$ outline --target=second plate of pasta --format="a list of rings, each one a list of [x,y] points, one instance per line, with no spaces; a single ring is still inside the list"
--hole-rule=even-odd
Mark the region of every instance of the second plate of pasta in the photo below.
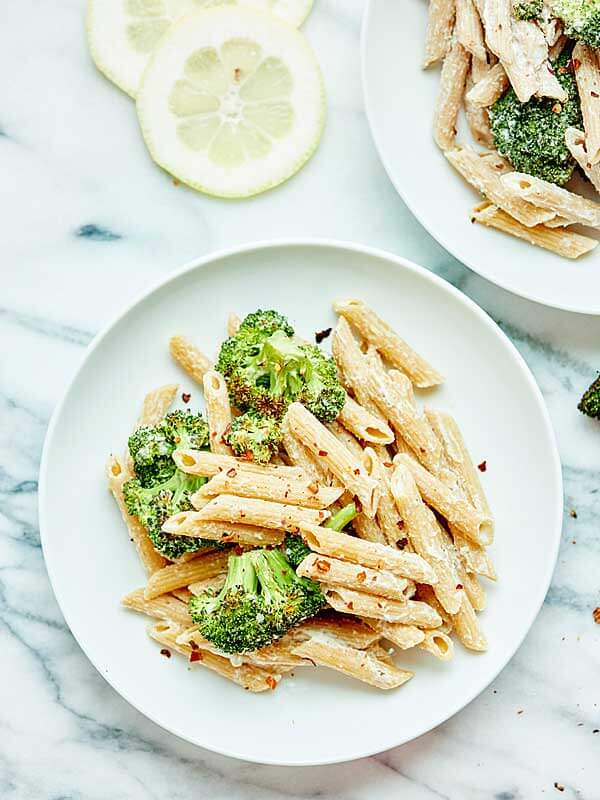
[[[508,339],[476,305],[427,270],[386,253],[341,244],[316,242],[257,245],[208,257],[189,265],[137,301],[96,339],[50,425],[40,472],[40,525],[48,572],[67,623],[95,667],[126,700],[165,729],[207,749],[255,762],[293,765],[333,763],[369,755],[411,740],[448,719],[484,689],[514,654],[537,614],[549,584],[560,538],[562,503],[560,466],[547,411],[530,372]],[[317,377],[304,392],[294,376],[295,395],[281,412],[278,440],[263,419],[259,438],[247,439],[257,422],[254,409],[233,417],[224,380],[238,411],[247,405],[250,363],[261,368],[271,358],[310,360]],[[232,586],[249,592],[252,614],[236,627],[219,626],[231,608],[218,599]],[[270,616],[272,606],[255,606],[275,573],[295,592],[282,616]],[[233,382],[233,343],[215,360],[222,342],[233,335],[251,359]],[[262,380],[253,398],[264,406],[278,394]],[[128,456],[121,455],[132,430]]]

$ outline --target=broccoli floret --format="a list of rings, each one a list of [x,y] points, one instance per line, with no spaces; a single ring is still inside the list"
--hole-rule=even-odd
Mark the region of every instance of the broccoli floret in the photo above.
[[[283,330],[286,335],[290,337],[294,335],[294,330],[285,317],[275,310],[260,310],[247,315],[240,325],[238,332],[247,333],[254,332],[265,338],[271,335],[277,330]]]
[[[284,538],[283,549],[286,557],[295,570],[308,554],[312,552],[300,535],[288,533]],[[345,506],[334,514],[325,522],[323,526],[336,531],[340,531],[356,517],[358,512],[355,503],[350,503]]]
[[[293,626],[317,614],[324,606],[324,599],[318,584],[310,580],[298,577],[280,550],[259,549],[238,556],[230,555],[228,572],[225,584],[218,595],[208,591],[191,599],[189,605],[190,613],[201,634],[223,652],[234,653],[253,651],[269,644],[282,635]]]
[[[600,0],[551,0],[552,13],[563,21],[565,34],[595,48],[600,48]]]
[[[600,376],[594,381],[583,395],[578,405],[578,409],[584,414],[595,419],[600,419]]]
[[[162,532],[162,526],[167,519],[178,512],[191,510],[190,496],[208,480],[204,477],[187,474],[175,468],[171,476],[162,482],[149,487],[143,485],[137,477],[123,483],[123,495],[128,512],[137,517],[141,524],[147,529],[149,538],[157,551],[169,559],[174,559],[186,552],[194,551],[207,547],[215,547],[215,542],[193,537],[177,536]]]
[[[209,442],[208,426],[200,413],[195,414],[190,411],[175,411],[165,416],[156,426],[138,428],[129,439],[128,446],[133,462],[136,476],[144,487],[165,481],[174,473],[176,467],[171,454],[177,449],[202,449],[207,447]]]
[[[252,409],[266,416],[281,419],[290,403],[294,401],[300,401],[323,422],[331,422],[337,417],[345,401],[345,393],[339,382],[335,362],[315,345],[297,343],[284,329],[278,329],[267,337],[263,337],[255,330],[240,329],[237,335],[223,342],[216,367],[225,377],[233,404],[243,411]]]
[[[498,152],[509,160],[516,170],[529,174],[559,185],[565,184],[571,177],[576,164],[565,143],[565,130],[570,126],[581,128],[583,124],[577,88],[572,66],[570,62],[571,54],[567,48],[553,64],[557,79],[568,95],[568,99],[564,104],[550,98],[533,98],[525,103],[520,103],[513,89],[509,90],[490,107],[489,113],[494,142]]]
[[[518,1],[513,3],[513,16],[519,20],[526,20],[528,21],[540,18],[543,10],[544,0],[516,0]]]
[[[277,421],[251,410],[240,416],[233,418],[231,425],[224,437],[225,442],[230,446],[236,456],[261,464],[266,464],[278,451],[281,438],[281,430]]]

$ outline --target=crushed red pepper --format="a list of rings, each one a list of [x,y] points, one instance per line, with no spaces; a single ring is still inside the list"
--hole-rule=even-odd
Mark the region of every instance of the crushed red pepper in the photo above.
[[[191,394],[189,393],[185,393],[184,391],[181,396],[182,401],[187,404],[190,400],[191,398]]]
[[[330,336],[332,329],[331,327],[324,329],[315,333],[315,340],[317,344],[320,344],[322,341]]]
[[[478,464],[478,466],[477,467],[480,472],[486,472],[487,468],[487,461],[485,460]]]

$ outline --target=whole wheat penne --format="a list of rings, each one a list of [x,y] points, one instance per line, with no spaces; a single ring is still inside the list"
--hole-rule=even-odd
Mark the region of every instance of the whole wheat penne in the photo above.
[[[208,591],[218,593],[224,585],[226,578],[226,573],[224,572],[212,577],[199,580],[189,584],[188,589],[191,595],[201,595]]]
[[[178,384],[169,384],[160,387],[150,392],[145,396],[140,414],[137,423],[137,427],[156,425],[165,415],[169,410],[174,400],[178,390]]]
[[[457,120],[464,92],[471,56],[459,41],[454,41],[444,60],[441,73],[438,95],[434,114],[433,129],[433,135],[436,143],[444,152],[452,147],[455,141]]]
[[[456,0],[456,22],[455,26],[456,38],[462,45],[474,58],[485,61],[487,60],[487,51],[485,46],[483,30],[479,14],[473,0]]]
[[[175,642],[179,645],[189,645],[192,650],[207,652],[226,659],[236,668],[246,665],[256,666],[280,674],[288,672],[292,668],[309,663],[290,653],[290,641],[283,637],[271,646],[255,651],[231,654],[222,652],[210,642],[202,637],[197,626],[194,625],[185,629],[177,637]]]
[[[467,101],[475,106],[483,108],[488,108],[496,102],[509,86],[509,79],[504,68],[499,61],[478,81],[470,88],[466,95]]]
[[[186,587],[195,582],[218,575],[226,571],[230,553],[226,551],[219,551],[200,555],[187,562],[170,564],[154,572],[150,577],[144,591],[144,597],[149,600],[181,587]]]
[[[443,59],[450,48],[454,28],[455,10],[455,0],[429,0],[429,10],[427,22],[427,32],[425,36],[425,54],[423,60],[423,70]]]
[[[311,552],[300,564],[297,569],[298,575],[331,585],[345,587],[366,593],[399,600],[408,600],[405,593],[409,587],[410,582],[405,578],[401,578],[388,571],[374,569],[317,554]]]
[[[452,659],[454,654],[454,646],[451,638],[443,632],[433,631],[428,631],[425,632],[423,641],[416,645],[421,649],[426,651],[442,661],[448,661]]]
[[[192,624],[191,616],[185,603],[169,594],[165,594],[150,600],[146,599],[144,595],[144,588],[139,588],[128,594],[121,599],[121,604],[128,608],[158,619],[165,620],[171,620],[179,625],[188,626]]]
[[[376,520],[385,538],[385,542],[392,547],[396,547],[398,541],[404,539],[403,523],[396,507],[391,491],[389,477],[386,469],[372,448],[366,448],[364,452],[363,461],[369,474],[380,482],[381,494],[376,516]]]
[[[450,634],[453,629],[452,617],[448,614],[440,603],[434,591],[433,586],[422,584],[418,584],[415,599],[428,605],[435,610],[442,621],[440,626],[435,626],[435,630],[444,632]],[[422,626],[427,629],[431,626]]]
[[[172,357],[192,379],[202,386],[204,374],[212,368],[212,364],[209,358],[192,343],[188,338],[179,335],[171,338],[169,344],[170,353]]]
[[[487,650],[487,641],[480,627],[474,610],[467,596],[465,595],[460,609],[458,613],[451,616],[453,628],[463,645],[469,649],[481,652]]]
[[[586,138],[583,132],[573,127],[569,127],[565,132],[565,142],[570,152],[595,188],[600,193],[600,164],[592,164],[588,156],[586,145]]]
[[[563,257],[575,259],[594,249],[599,244],[597,240],[572,232],[561,229],[551,229],[541,225],[530,228],[521,224],[496,206],[485,202],[474,208],[471,213],[472,221],[503,232],[528,242],[533,245],[541,247]]]
[[[501,60],[510,60],[512,56],[511,26],[512,18],[511,0],[478,0],[478,8],[485,32],[485,37],[488,48]]]
[[[446,158],[468,183],[490,201],[505,211],[524,225],[531,227],[545,222],[553,218],[555,212],[547,209],[541,209],[519,197],[514,191],[501,180],[502,173],[487,160],[483,159],[477,152],[465,147],[461,147],[445,152]]]
[[[228,392],[224,377],[214,370],[210,370],[204,375],[203,382],[209,431],[209,441],[211,452],[219,454],[228,455],[232,454],[231,448],[226,444],[224,437],[231,425],[232,418]]]
[[[208,521],[199,517],[200,511],[189,511],[176,513],[166,521],[163,526],[164,532],[180,536],[196,537],[222,543],[230,542],[248,546],[257,546],[261,547],[276,546],[282,542],[284,534],[280,531],[254,525],[249,525],[218,521]]]
[[[301,534],[311,550],[318,553],[375,569],[390,571],[394,574],[422,583],[434,584],[437,579],[434,571],[427,561],[417,554],[401,551],[385,545],[366,541],[343,533],[336,532],[320,526],[308,525],[301,525]]]
[[[426,388],[442,384],[444,377],[398,335],[393,329],[362,301],[354,299],[347,299],[334,302],[334,310],[355,327],[364,339],[383,355],[390,365],[404,372],[417,387]],[[337,323],[339,328],[341,320]]]
[[[467,99],[469,90],[473,84],[471,72],[468,78],[466,87],[467,91],[463,100],[464,104],[465,114],[469,128],[474,139],[479,145],[490,148],[494,146],[494,139],[490,123],[489,115],[487,109],[473,104]]]
[[[338,421],[335,421],[326,425],[327,429],[343,444],[356,459],[361,460],[362,458],[363,450],[360,444],[353,434],[344,428]]]
[[[425,632],[415,625],[396,623],[391,623],[376,619],[365,619],[365,622],[384,638],[402,650],[406,649],[410,649],[420,644],[425,638]]]
[[[435,594],[446,611],[456,613],[460,608],[464,592],[459,586],[458,576],[445,546],[444,541],[434,516],[430,509],[423,503],[411,472],[403,463],[398,463],[391,478],[391,489],[399,511],[404,521],[406,533],[416,552],[429,562],[436,575]]]
[[[398,465],[402,464],[409,469],[423,499],[459,530],[463,534],[479,544],[487,546],[493,541],[493,520],[491,516],[478,510],[460,494],[452,491],[440,480],[432,475],[412,458],[403,454],[398,454],[393,461]]]
[[[281,475],[266,474],[257,472],[252,473],[232,468],[228,471],[219,473],[197,491],[200,496],[211,497],[222,494],[232,494],[240,497],[257,498],[310,508],[325,508],[336,502],[344,491],[342,487],[323,486],[316,481],[307,480],[297,481]]]
[[[387,622],[409,624],[421,627],[433,628],[441,624],[441,619],[436,611],[430,605],[418,601],[408,600],[401,601],[370,595],[363,592],[337,586],[322,585],[323,592],[328,604],[337,611],[348,614],[354,614],[362,618],[379,619]]]
[[[227,323],[227,332],[229,337],[232,337],[236,335],[239,329],[241,322],[241,320],[237,314],[232,312],[228,314]]]
[[[476,575],[468,572],[464,566],[458,572],[460,581],[463,585],[466,595],[475,611],[484,611],[487,605],[487,599],[485,590],[480,583]]]
[[[286,416],[281,423],[282,440],[283,445],[290,461],[306,475],[312,480],[320,482],[329,482],[331,474],[321,460],[314,458],[312,454],[295,436],[292,431]]]
[[[502,176],[501,180],[507,187],[525,200],[547,209],[576,223],[600,229],[600,204],[576,194],[554,184],[524,173],[514,172]]]
[[[344,674],[381,689],[388,689],[397,688],[413,677],[413,673],[400,669],[393,665],[378,659],[364,650],[357,650],[330,638],[323,637],[309,639],[295,647],[293,651],[298,656],[308,659],[317,665],[328,667]]]
[[[359,538],[368,542],[384,545],[388,544],[387,540],[376,519],[372,519],[361,513],[352,521],[352,526],[354,531]]]
[[[340,424],[353,434],[360,440],[371,443],[383,445],[389,444],[394,441],[394,434],[388,424],[381,424],[379,417],[372,414],[355,401],[351,397],[347,396],[345,403],[338,417]]]
[[[214,453],[206,451],[178,449],[174,452],[172,457],[179,468],[186,473],[210,477],[226,472],[232,469],[250,473],[257,473],[267,475],[281,475],[291,480],[303,480],[310,479],[307,473],[299,467],[272,464],[262,465],[244,460],[239,460],[232,456]]]
[[[172,596],[181,601],[187,605],[192,596],[192,592],[187,588],[182,587],[180,588],[174,589],[171,593]]]
[[[556,60],[562,52],[568,40],[564,34],[559,34],[555,42],[552,45],[549,41],[549,60],[552,62]]]
[[[317,635],[325,635],[351,647],[361,650],[367,648],[379,640],[380,636],[376,629],[355,618],[335,613],[320,615],[308,620],[293,628],[288,634],[298,642]]]
[[[128,513],[123,496],[123,483],[133,476],[129,469],[115,456],[110,456],[106,468],[106,474],[109,489],[119,509],[128,531],[130,539],[134,542],[141,561],[147,573],[151,575],[167,564],[167,560],[155,550],[144,526],[133,516]]]
[[[320,458],[346,489],[358,498],[366,515],[374,518],[379,498],[379,489],[376,481],[366,475],[362,465],[338,439],[313,415],[299,402],[291,403],[286,414],[286,419],[295,437],[305,445],[316,457]]]
[[[273,671],[268,671],[252,665],[244,664],[240,666],[233,666],[227,658],[204,650],[194,649],[189,645],[178,643],[177,636],[181,629],[163,622],[159,622],[149,627],[148,632],[151,637],[168,648],[180,653],[188,658],[191,662],[196,663],[215,672],[250,691],[259,692],[275,688],[282,674]]]
[[[573,63],[577,64],[575,75],[579,92],[585,133],[588,158],[589,163],[593,166],[600,161],[600,61],[597,50],[578,41],[572,53]]]
[[[297,531],[302,525],[319,525],[330,517],[330,512],[322,509],[311,509],[280,503],[252,498],[240,498],[233,495],[221,495],[214,498],[197,513],[196,520],[231,522],[279,530]]]

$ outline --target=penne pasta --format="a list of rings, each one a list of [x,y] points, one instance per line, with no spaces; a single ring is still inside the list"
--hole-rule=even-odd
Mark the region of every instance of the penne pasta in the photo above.
[[[383,445],[394,443],[394,434],[389,425],[381,423],[379,417],[372,414],[351,398],[347,396],[344,406],[338,417],[338,422],[358,439],[365,442]]]
[[[230,338],[236,335],[239,329],[241,322],[241,320],[237,314],[232,312],[228,315],[227,322],[227,333]]]
[[[363,452],[361,445],[354,435],[344,428],[338,421],[335,421],[326,425],[327,429],[342,443],[357,460],[362,460]]]
[[[238,523],[279,530],[298,531],[302,525],[319,525],[330,517],[330,512],[322,509],[311,509],[280,503],[252,498],[240,498],[233,495],[221,495],[212,499],[196,514],[195,519],[199,521],[218,521],[230,523]],[[193,495],[191,501],[193,505],[197,495]]]
[[[246,546],[255,546],[262,547],[275,546],[283,542],[283,532],[257,526],[218,521],[207,521],[199,516],[199,511],[190,511],[176,513],[163,524],[163,531],[174,535],[194,537],[211,540],[221,543],[235,543]]]
[[[588,157],[585,134],[581,131],[573,127],[568,127],[565,133],[565,142],[571,154],[574,158],[596,190],[600,193],[600,164],[592,164]],[[570,220],[560,220],[565,224],[570,224]]]
[[[434,140],[443,152],[454,146],[458,114],[461,105],[470,63],[470,55],[459,41],[455,41],[444,60],[440,80],[438,96],[434,113],[433,130]]]
[[[281,423],[282,439],[283,445],[290,461],[295,465],[302,470],[304,474],[310,476],[310,479],[319,482],[328,482],[330,474],[323,463],[318,463],[311,453],[294,435],[286,416]]]
[[[415,625],[387,622],[376,619],[365,619],[366,623],[383,638],[387,640],[402,650],[410,649],[418,645],[424,641],[426,633],[421,629]]]
[[[231,448],[226,444],[224,437],[231,426],[232,417],[227,387],[223,376],[214,370],[210,370],[204,374],[203,383],[206,406],[206,411],[209,429],[209,440],[210,448],[213,453],[224,455],[232,455]]]
[[[437,658],[443,661],[448,661],[452,659],[454,654],[454,646],[451,638],[446,633],[439,631],[426,631],[422,642],[417,645],[419,648],[428,652]]]
[[[484,34],[479,14],[473,0],[456,0],[456,18],[455,31],[457,40],[475,59],[487,61],[487,52],[484,41]]]
[[[573,193],[556,185],[524,173],[513,172],[502,176],[501,181],[511,190],[523,199],[547,209],[575,223],[595,228],[600,228],[600,204]]]
[[[406,578],[400,578],[388,571],[378,570],[316,554],[312,552],[300,563],[296,571],[298,575],[320,582],[335,586],[341,586],[374,595],[400,600],[407,600],[406,592],[412,587]]]
[[[202,385],[204,376],[212,367],[212,363],[190,340],[183,336],[175,336],[170,339],[169,346],[171,356],[177,363],[193,380]]]
[[[232,456],[199,450],[190,450],[178,449],[173,454],[173,459],[178,467],[184,472],[207,477],[211,477],[233,469],[253,474],[283,476],[288,479],[300,481],[309,479],[308,473],[298,467],[272,464],[262,465],[244,460],[239,460]]]
[[[323,584],[322,589],[328,604],[337,611],[348,614],[353,614],[362,618],[377,619],[393,623],[400,623],[430,628],[434,628],[442,623],[438,613],[428,604],[408,599],[401,601],[370,595],[360,591],[337,586],[330,586]]]
[[[383,545],[387,545],[387,540],[376,519],[372,519],[361,513],[353,520],[352,525],[357,536],[361,539],[366,541]]]
[[[475,612],[466,594],[463,599],[461,607],[458,613],[451,616],[453,628],[462,644],[469,649],[481,652],[487,650],[487,640],[480,628]]]
[[[389,477],[385,468],[373,449],[365,448],[363,460],[368,473],[380,482],[381,494],[376,516],[376,521],[384,536],[384,542],[393,547],[397,546],[398,541],[405,539],[403,528],[403,522],[397,510],[391,491]]]
[[[380,636],[376,630],[362,621],[352,617],[336,613],[322,614],[306,621],[291,630],[288,634],[298,641],[303,641],[308,638],[325,635],[349,646],[359,650],[368,648],[379,640]]]
[[[216,593],[218,593],[224,585],[226,577],[226,573],[221,573],[212,577],[199,580],[189,584],[188,589],[191,595],[199,595],[209,591]],[[174,593],[180,590],[174,590]]]
[[[578,41],[573,50],[572,61],[575,65],[575,75],[581,103],[581,108],[585,133],[588,161],[592,166],[600,162],[600,62],[597,50]]]
[[[429,0],[428,20],[423,67],[426,68],[444,59],[450,48],[455,19],[455,0]]]
[[[510,84],[509,79],[502,64],[498,62],[490,68],[488,72],[473,85],[466,94],[466,100],[474,106],[482,108],[488,108],[496,102],[504,93]]]
[[[133,591],[122,598],[121,604],[125,607],[158,619],[168,621],[172,621],[180,625],[187,626],[192,625],[192,620],[187,607],[185,603],[169,594],[165,594],[150,600],[146,599],[144,595],[144,589],[140,588]]]
[[[154,572],[150,577],[144,591],[145,600],[150,600],[178,588],[186,587],[195,582],[216,576],[226,572],[229,556],[229,551],[213,551],[209,553],[204,553],[187,562],[170,564]]]

